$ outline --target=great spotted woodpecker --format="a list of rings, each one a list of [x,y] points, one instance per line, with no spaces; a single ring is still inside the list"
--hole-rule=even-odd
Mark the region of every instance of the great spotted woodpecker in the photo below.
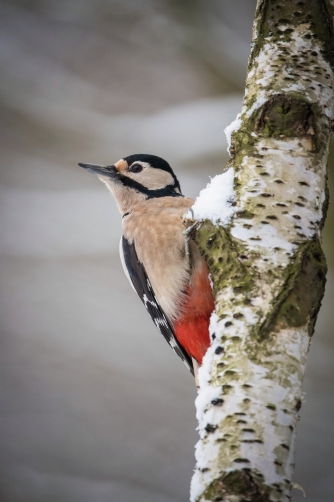
[[[154,155],[139,154],[126,157],[111,166],[104,166],[80,163],[79,165],[88,171],[96,174],[112,193],[122,215],[123,233],[120,244],[120,255],[125,274],[142,301],[160,332],[196,378],[197,370],[210,343],[208,326],[211,314],[214,309],[214,303],[207,266],[196,245],[186,234],[182,216],[193,206],[194,200],[183,196],[178,180],[169,164],[164,160]]]

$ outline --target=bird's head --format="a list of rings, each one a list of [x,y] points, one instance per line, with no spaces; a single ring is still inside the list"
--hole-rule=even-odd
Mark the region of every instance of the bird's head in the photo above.
[[[180,185],[171,167],[166,161],[159,157],[153,155],[143,154],[136,154],[125,157],[114,164],[109,166],[104,166],[92,164],[79,163],[79,165],[88,171],[98,175],[99,179],[104,182],[113,194],[116,200],[118,206],[122,214],[131,210],[131,207],[137,203],[146,199],[169,196],[175,197],[182,196]]]

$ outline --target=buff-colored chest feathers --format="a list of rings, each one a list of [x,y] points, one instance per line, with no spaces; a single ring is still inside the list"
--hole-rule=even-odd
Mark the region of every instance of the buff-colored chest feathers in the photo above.
[[[133,209],[132,213],[123,220],[123,234],[130,242],[134,241],[138,258],[142,262],[151,283],[157,299],[165,313],[171,321],[176,319],[182,308],[184,293],[191,276],[191,256],[186,253],[185,237],[183,232],[185,228],[181,217],[193,204],[193,199],[183,198],[165,197],[161,199],[151,199],[139,204]]]

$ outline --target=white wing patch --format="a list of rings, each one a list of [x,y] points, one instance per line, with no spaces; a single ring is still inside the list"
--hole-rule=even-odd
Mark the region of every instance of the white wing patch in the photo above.
[[[164,329],[170,329],[169,323],[168,322],[164,315],[161,317],[156,317],[153,319],[156,326],[160,332]],[[152,307],[156,308],[157,310],[161,309],[161,308],[157,300],[149,300],[146,295],[145,293],[143,296],[143,302],[147,310],[149,311],[149,305]],[[175,340],[174,336],[167,340],[170,346],[174,349],[179,346],[178,345],[178,344]],[[148,285],[151,287],[149,280],[147,280]]]

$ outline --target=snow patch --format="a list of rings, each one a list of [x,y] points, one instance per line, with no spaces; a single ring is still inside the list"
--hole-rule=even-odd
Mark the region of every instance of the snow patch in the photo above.
[[[236,199],[234,188],[234,169],[231,167],[225,172],[212,178],[205,189],[201,190],[201,191],[190,211],[186,215],[186,217],[195,219],[201,221],[207,219],[211,220],[214,224],[219,224],[226,227],[230,222],[233,216],[238,209],[235,207]]]
[[[241,114],[239,113],[234,121],[227,126],[224,130],[226,137],[228,145],[227,148],[228,154],[231,146],[231,141],[232,133],[240,128],[242,122],[240,116],[241,118]]]
[[[213,399],[219,397],[221,393],[221,387],[213,387],[210,385],[211,379],[211,371],[214,354],[215,345],[213,343],[207,351],[204,357],[201,365],[198,370],[198,376],[200,391],[195,401],[196,408],[197,412],[196,416],[199,423],[199,429],[203,426],[202,422],[203,422],[205,411]],[[210,337],[212,340],[212,336],[219,332],[219,320],[216,312],[212,312],[210,320],[210,325],[209,329],[210,333]]]
[[[243,107],[242,113],[245,113],[246,117],[249,118],[255,110],[259,108],[264,105],[264,104],[267,100],[267,96],[265,92],[260,90],[259,91],[257,95],[257,99],[254,102],[252,106],[247,110]],[[274,92],[273,91],[272,95],[277,94],[279,94]]]

